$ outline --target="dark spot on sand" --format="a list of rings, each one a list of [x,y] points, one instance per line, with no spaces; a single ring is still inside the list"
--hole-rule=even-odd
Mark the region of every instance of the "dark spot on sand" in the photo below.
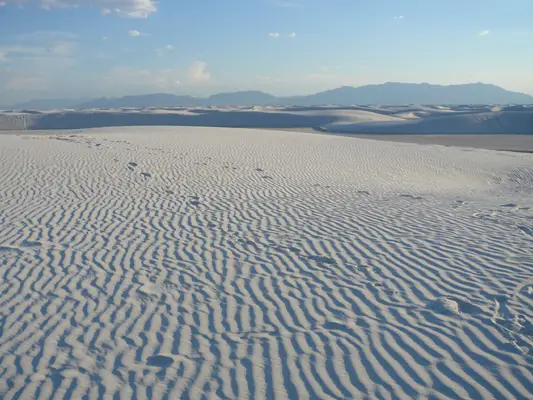
[[[164,368],[167,368],[173,364],[174,360],[170,357],[162,355],[156,355],[154,356],[148,357],[147,361],[147,365],[152,366]]]

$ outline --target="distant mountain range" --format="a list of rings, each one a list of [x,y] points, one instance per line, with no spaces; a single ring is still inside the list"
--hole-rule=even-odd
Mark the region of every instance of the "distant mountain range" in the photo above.
[[[350,87],[346,86],[306,96],[278,97],[259,91],[243,91],[217,94],[204,98],[160,93],[154,94],[127,96],[117,98],[77,99],[37,100],[16,104],[1,108],[18,110],[25,109],[37,110],[67,108],[83,109],[102,108],[118,108],[129,107],[133,108],[156,107],[233,106],[309,106],[332,105],[344,106],[353,105],[375,105],[438,104],[446,105],[473,104],[533,104],[533,97],[526,94],[509,91],[494,85],[481,83],[444,86],[440,85],[400,83],[389,82],[384,84],[370,85],[358,87]]]

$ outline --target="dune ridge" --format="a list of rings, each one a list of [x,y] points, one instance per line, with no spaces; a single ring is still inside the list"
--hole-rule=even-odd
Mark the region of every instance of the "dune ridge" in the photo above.
[[[171,107],[162,108],[126,109],[55,110],[43,112],[32,111],[18,112],[0,112],[0,130],[34,130],[81,129],[120,126],[197,126],[286,129],[293,128],[309,128],[319,131],[335,133],[444,134],[533,134],[533,108],[522,106],[506,107],[496,106],[399,106],[303,107],[267,107],[256,106],[252,107]]]
[[[0,397],[5,398],[207,398],[354,398],[525,399],[533,396],[533,159],[532,155],[382,142],[327,135],[240,129],[181,127],[121,127],[68,131],[58,134],[0,135],[0,383]]]

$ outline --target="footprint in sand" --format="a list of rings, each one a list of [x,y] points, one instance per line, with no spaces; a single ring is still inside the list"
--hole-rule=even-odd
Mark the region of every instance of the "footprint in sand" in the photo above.
[[[189,203],[189,204],[193,206],[197,206],[201,204],[199,200],[200,200],[199,196],[195,195],[194,196],[190,196],[191,200]]]
[[[326,264],[330,264],[331,265],[336,264],[336,260],[333,259],[325,256],[307,256],[307,258],[318,263]]]
[[[382,283],[378,282],[371,282],[366,284],[367,288],[371,290],[378,290],[378,291],[384,288],[384,286]]]
[[[519,294],[520,294],[528,298],[533,298],[533,285],[526,285],[522,287],[521,287],[519,291],[518,290]]]
[[[156,356],[152,356],[148,357],[147,361],[147,365],[152,366],[164,368],[168,368],[169,367],[173,364],[174,360],[173,358],[168,356],[162,355],[154,355]]]
[[[400,197],[409,198],[409,199],[418,200],[423,200],[424,198],[419,196],[415,196],[407,194],[400,194]]]
[[[6,246],[0,246],[0,254],[5,253],[18,254],[22,252],[22,250],[18,248]]]
[[[434,312],[443,314],[452,315],[459,315],[463,313],[469,314],[473,314],[484,313],[483,309],[467,301],[455,298],[447,297],[441,297],[443,298],[438,298],[428,303],[428,308]]]
[[[529,236],[533,237],[533,228],[527,226],[521,225],[517,227],[525,234]]]
[[[323,327],[321,328],[331,331],[338,331],[346,333],[353,335],[354,331],[351,327],[344,323],[342,322],[330,321],[321,326]]]
[[[41,242],[36,241],[32,241],[26,240],[22,242],[21,246],[24,247],[32,248],[41,246],[42,245]]]

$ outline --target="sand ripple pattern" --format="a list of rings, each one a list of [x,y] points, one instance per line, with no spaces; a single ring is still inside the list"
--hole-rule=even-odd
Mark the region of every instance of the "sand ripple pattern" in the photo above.
[[[410,145],[287,132],[184,127],[180,128],[116,128],[52,135],[0,136],[0,399],[190,398],[195,399],[350,399],[354,398],[405,399],[524,399],[533,397],[533,207],[533,157],[529,155]]]

